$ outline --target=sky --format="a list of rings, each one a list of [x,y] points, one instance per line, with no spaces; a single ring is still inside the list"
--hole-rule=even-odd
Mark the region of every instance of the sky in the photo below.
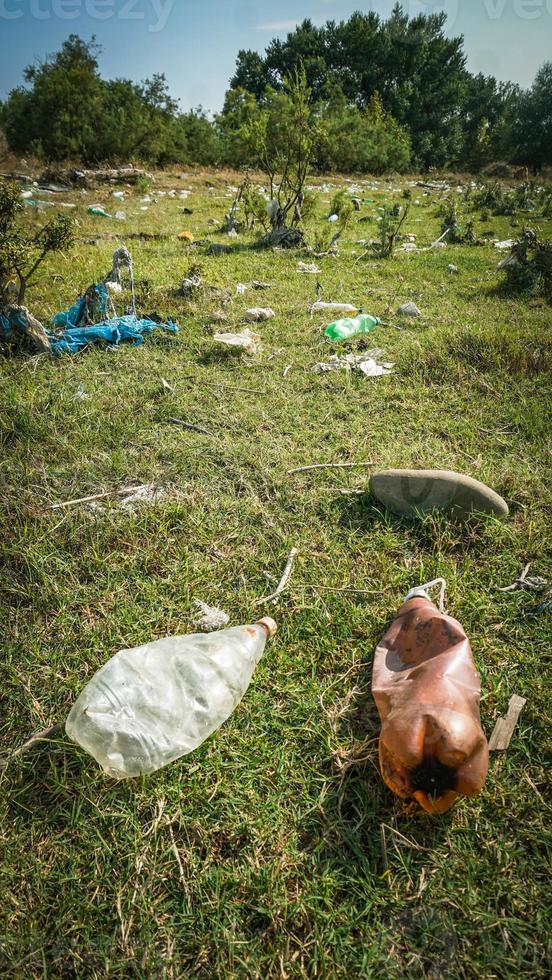
[[[343,20],[356,10],[373,10],[385,17],[390,13],[394,0],[277,0],[149,0],[0,0],[0,99],[21,82],[23,68],[57,50],[70,32],[87,39],[94,33],[102,47],[100,70],[105,78],[126,77],[138,82],[160,70],[166,74],[172,95],[180,100],[182,110],[201,105],[210,112],[220,110],[239,48],[253,49],[262,53],[273,36],[283,37],[307,16],[319,26],[329,19]],[[443,10],[448,14],[447,34],[464,34],[468,68],[529,87],[539,66],[552,58],[552,0],[403,0],[403,10],[412,15]]]

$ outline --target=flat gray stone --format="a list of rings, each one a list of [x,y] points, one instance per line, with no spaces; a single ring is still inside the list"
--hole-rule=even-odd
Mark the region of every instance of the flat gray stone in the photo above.
[[[438,511],[450,513],[460,519],[464,519],[475,513],[482,513],[506,516],[509,512],[507,503],[494,491],[474,478],[451,471],[437,470],[394,469],[372,474],[370,488],[375,497],[395,514],[410,516]]]

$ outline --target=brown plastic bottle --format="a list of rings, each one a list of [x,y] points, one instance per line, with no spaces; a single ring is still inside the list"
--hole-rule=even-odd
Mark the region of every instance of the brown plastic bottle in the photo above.
[[[458,795],[472,796],[479,792],[485,780],[488,766],[488,744],[480,722],[479,705],[480,685],[468,638],[459,623],[439,610],[424,592],[426,585],[409,593],[394,620],[376,649],[372,677],[372,691],[382,724],[379,742],[380,769],[385,783],[399,797],[413,797],[430,814],[444,813],[451,807]]]

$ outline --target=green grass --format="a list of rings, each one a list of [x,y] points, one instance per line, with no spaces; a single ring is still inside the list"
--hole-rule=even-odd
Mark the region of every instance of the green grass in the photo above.
[[[56,361],[21,357],[0,361],[3,646],[1,727],[4,753],[66,714],[85,682],[116,651],[166,634],[191,630],[193,597],[227,609],[234,625],[257,617],[254,599],[270,590],[261,570],[280,576],[291,546],[300,549],[292,579],[275,614],[280,627],[235,715],[192,755],[141,781],[115,783],[61,734],[11,762],[0,776],[2,968],[7,977],[42,977],[468,978],[545,977],[551,968],[546,894],[550,815],[545,796],[550,617],[531,615],[537,596],[499,593],[530,560],[532,573],[552,577],[550,473],[550,310],[538,300],[501,292],[496,249],[462,247],[355,262],[363,250],[354,240],[375,236],[376,223],[352,224],[336,258],[319,259],[325,299],[357,302],[389,323],[368,338],[398,364],[394,376],[314,375],[309,369],[329,351],[322,337],[325,316],[308,317],[317,278],[294,272],[304,254],[255,251],[253,233],[227,240],[207,219],[221,220],[229,205],[226,175],[162,176],[155,187],[192,186],[192,217],[178,215],[182,202],[164,197],[141,213],[138,194],[125,201],[126,223],[87,217],[86,205],[111,203],[105,190],[78,195],[79,243],[73,254],[50,261],[27,303],[45,321],[109,268],[112,249],[126,241],[133,251],[141,311],[171,314],[181,323],[179,336],[153,335],[139,348],[89,352]],[[382,783],[377,766],[378,721],[369,690],[372,652],[408,588],[441,574],[448,580],[447,610],[462,622],[471,640],[482,683],[482,721],[488,734],[514,692],[528,698],[508,752],[493,757],[484,791],[438,819],[394,798]],[[510,518],[463,528],[440,517],[410,524],[390,516],[369,496],[342,495],[340,488],[365,488],[368,469],[287,474],[291,467],[327,461],[372,462],[375,467],[446,466],[481,478],[509,500]],[[220,300],[212,294],[190,305],[173,293],[193,261],[202,265],[204,281],[234,292],[236,281],[269,280],[275,288],[233,297],[227,328],[238,327],[247,306],[271,305],[278,316],[259,326],[264,351],[249,362],[217,352],[205,328]],[[162,486],[164,498],[131,514],[110,501],[100,509],[49,510],[52,503],[134,483]],[[404,226],[425,245],[437,237],[436,196],[422,197]],[[176,239],[180,229],[233,244],[231,254],[216,257]],[[398,324],[392,311],[413,298],[424,318]],[[380,203],[401,198],[394,179],[365,194]],[[213,430],[207,437],[168,423],[175,415]],[[485,224],[500,238],[512,236],[509,218],[493,218]],[[141,230],[165,236],[155,241],[129,237]],[[318,228],[333,192],[320,196]],[[329,591],[347,587],[374,590],[370,595]],[[263,390],[262,396],[222,385]]]

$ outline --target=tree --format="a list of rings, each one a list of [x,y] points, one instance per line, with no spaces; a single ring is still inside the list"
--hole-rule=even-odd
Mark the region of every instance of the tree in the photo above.
[[[547,62],[538,71],[531,89],[521,94],[513,109],[510,132],[511,152],[514,161],[532,166],[535,173],[539,173],[544,165],[552,164],[552,62]]]

